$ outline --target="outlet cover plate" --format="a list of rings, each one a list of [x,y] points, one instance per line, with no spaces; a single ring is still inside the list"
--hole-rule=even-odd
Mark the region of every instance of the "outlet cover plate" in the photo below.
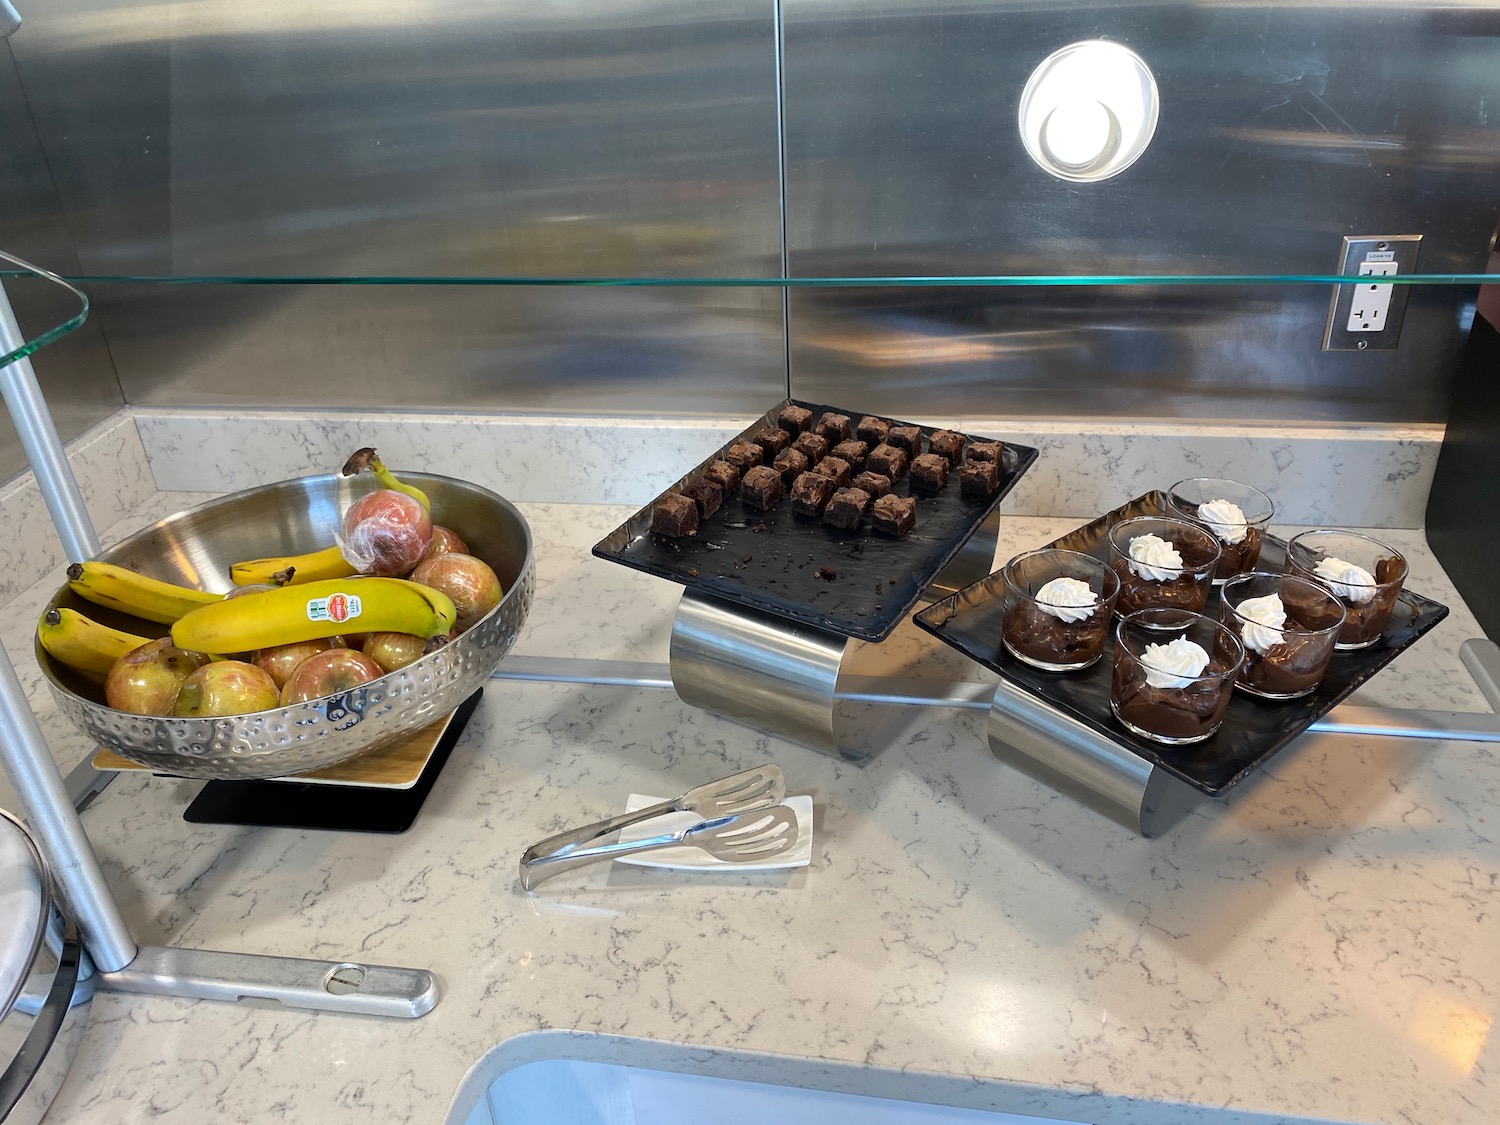
[[[1336,285],[1331,301],[1323,342],[1323,351],[1394,350],[1398,345],[1409,288],[1403,285],[1386,286],[1364,283]],[[1415,273],[1421,235],[1344,237],[1338,273],[1352,277]],[[1354,316],[1356,312],[1368,313],[1363,316]]]

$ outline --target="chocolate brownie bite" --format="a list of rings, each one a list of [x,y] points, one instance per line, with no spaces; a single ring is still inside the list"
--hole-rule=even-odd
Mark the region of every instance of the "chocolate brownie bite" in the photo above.
[[[778,427],[789,434],[793,438],[811,429],[813,416],[811,411],[803,407],[788,404],[777,413],[776,422]]]
[[[703,477],[680,488],[680,494],[694,501],[700,522],[708,519],[718,510],[722,503],[724,493],[715,481]]]
[[[960,471],[960,491],[963,496],[990,496],[998,489],[1000,473],[998,462],[971,459],[965,462]]]
[[[753,467],[747,471],[741,485],[741,498],[747,505],[764,510],[772,509],[787,494],[780,474],[773,468],[761,465]]]
[[[845,530],[857,528],[871,500],[871,495],[858,488],[839,488],[826,505],[823,515],[823,523]]]
[[[893,426],[887,435],[886,443],[906,452],[909,458],[914,459],[922,452],[921,435],[920,427],[912,426]]]
[[[697,504],[686,496],[673,493],[664,497],[654,505],[652,516],[652,531],[662,535],[677,538],[696,534],[699,522]]]
[[[885,442],[891,427],[889,423],[877,417],[871,416],[863,416],[856,427],[856,437],[872,448]]]
[[[819,517],[838,486],[831,478],[816,472],[806,472],[796,478],[791,489],[792,507],[795,514],[815,517]]]
[[[871,508],[872,526],[875,532],[897,538],[903,537],[911,531],[916,522],[916,501],[912,498],[887,495],[876,500]]]
[[[996,441],[971,441],[968,446],[966,456],[968,461],[991,461],[998,464],[1002,461],[1003,443]]]
[[[826,411],[819,419],[815,427],[815,432],[829,441],[831,444],[848,440],[852,433],[852,423],[850,418],[846,415]]]
[[[928,442],[928,452],[944,457],[948,461],[950,468],[957,468],[961,460],[965,441],[962,434],[947,430],[938,430],[933,433]]]
[[[783,449],[776,456],[772,467],[781,474],[783,482],[789,488],[797,477],[810,468],[810,462],[806,455],[794,448]]]
[[[718,485],[723,496],[730,496],[738,487],[742,472],[728,461],[716,460],[711,462],[703,472],[703,479],[708,480]]]
[[[820,473],[834,479],[839,488],[848,487],[852,476],[852,469],[848,462],[840,458],[830,455],[817,464],[812,471]]]
[[[856,475],[851,482],[851,487],[859,488],[868,493],[874,498],[878,499],[890,493],[892,486],[891,480],[886,476],[867,470]]]
[[[731,464],[743,474],[750,468],[762,465],[764,454],[761,446],[755,443],[741,440],[736,440],[723,452],[723,459]]]
[[[807,432],[797,438],[791,447],[803,453],[808,459],[810,465],[815,465],[828,455],[830,444],[827,439],[815,433]]]
[[[862,470],[868,455],[869,447],[866,442],[855,440],[848,440],[835,445],[831,451],[830,455],[841,459],[849,463],[853,472],[857,472]]]
[[[775,456],[790,445],[792,438],[785,430],[778,428],[766,427],[755,433],[752,439],[763,450],[763,463],[770,463]]]
[[[908,470],[909,458],[905,450],[889,444],[883,444],[872,450],[866,462],[866,470],[883,475],[894,482],[905,476]]]
[[[912,486],[931,491],[939,491],[946,485],[949,473],[949,463],[943,456],[933,453],[924,453],[915,458],[911,467]]]

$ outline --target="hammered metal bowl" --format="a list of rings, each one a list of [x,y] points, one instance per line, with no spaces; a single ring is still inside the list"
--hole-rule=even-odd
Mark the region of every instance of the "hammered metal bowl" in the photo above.
[[[535,582],[531,532],[522,514],[504,498],[480,486],[443,476],[401,472],[397,475],[428,492],[435,522],[459,532],[474,554],[494,568],[506,592],[500,604],[460,637],[414,663],[351,691],[288,707],[222,719],[138,716],[106,707],[101,690],[49,658],[38,642],[35,654],[62,712],[88,737],[128,759],[156,771],[191,778],[246,780],[286,776],[321,769],[386,745],[444,716],[483,685],[514,643],[532,604]],[[342,513],[356,498],[379,487],[371,477],[326,475],[286,481],[223,497],[156,523],[98,556],[103,560],[172,582],[215,591],[228,591],[230,564],[241,560],[308,552],[330,545]],[[120,616],[77,597],[65,584],[48,606],[74,608],[101,622],[147,635],[165,635],[167,628]]]

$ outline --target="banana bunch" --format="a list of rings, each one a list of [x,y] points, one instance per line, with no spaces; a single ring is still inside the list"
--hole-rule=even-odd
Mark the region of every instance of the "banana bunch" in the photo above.
[[[355,579],[339,578],[288,586],[200,606],[172,625],[172,642],[182,649],[213,654],[238,653],[354,632],[401,632],[425,638],[446,637],[455,625],[456,609],[450,598],[441,592],[402,579],[365,577]]]
[[[67,570],[70,589],[88,601],[160,624],[171,624],[191,611],[223,600],[223,595],[167,583],[109,563],[90,561],[71,564]]]
[[[355,574],[355,568],[347,562],[337,545],[302,555],[273,557],[236,563],[231,566],[231,578],[236,586],[260,584],[295,585],[348,577]]]
[[[75,669],[102,683],[114,662],[127,653],[149,642],[149,638],[132,634],[103,625],[71,609],[55,608],[45,612],[38,624],[38,637],[45,651],[59,663]]]

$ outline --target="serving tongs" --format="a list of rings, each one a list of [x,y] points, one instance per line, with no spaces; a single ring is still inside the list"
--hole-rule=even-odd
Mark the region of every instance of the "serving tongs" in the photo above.
[[[693,845],[728,863],[767,859],[794,846],[799,835],[794,813],[780,805],[785,796],[785,781],[780,767],[769,764],[692,788],[679,797],[555,835],[527,848],[520,860],[520,882],[528,890],[551,876],[591,863],[669,846]],[[704,818],[699,824],[641,839],[603,843],[605,838],[623,829],[674,812],[691,812]]]

